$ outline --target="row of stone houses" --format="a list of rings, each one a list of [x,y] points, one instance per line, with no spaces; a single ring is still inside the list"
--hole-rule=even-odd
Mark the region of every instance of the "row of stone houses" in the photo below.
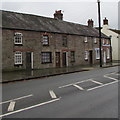
[[[63,15],[60,9],[59,11],[55,11],[54,16],[54,18],[51,18],[39,16],[28,14],[19,13],[7,11],[2,11],[2,24],[0,27],[2,31],[2,66],[3,70],[14,69],[14,68],[21,69],[35,69],[48,68],[59,67],[74,66],[81,65],[98,64],[100,59],[99,48],[99,33],[97,29],[93,28],[93,22],[90,18],[88,21],[88,26],[83,25],[65,21],[63,19]],[[111,62],[110,38],[102,34],[102,56],[103,62]]]

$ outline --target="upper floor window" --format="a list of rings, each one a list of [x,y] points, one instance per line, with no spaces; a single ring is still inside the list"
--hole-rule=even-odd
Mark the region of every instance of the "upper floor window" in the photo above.
[[[71,62],[75,62],[75,51],[71,51]]]
[[[85,37],[84,40],[85,43],[89,42],[88,41],[87,37]]]
[[[18,51],[16,51],[14,57],[15,65],[17,65],[22,64],[22,52]]]
[[[95,37],[94,39],[94,43],[96,44],[97,43],[97,39]]]
[[[43,46],[48,46],[49,44],[49,36],[47,35],[43,35],[42,42]]]
[[[23,37],[22,33],[20,33],[16,32],[14,35],[14,44],[22,44],[22,37]]]
[[[67,40],[67,36],[63,36],[62,39],[62,45],[65,47],[67,47],[67,43],[68,45]]]

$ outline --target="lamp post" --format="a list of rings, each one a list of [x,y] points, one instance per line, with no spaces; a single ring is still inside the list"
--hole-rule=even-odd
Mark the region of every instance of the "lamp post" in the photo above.
[[[110,34],[109,38],[110,37],[109,39],[110,43],[110,53],[111,63],[112,65],[112,51],[111,40],[112,36]]]
[[[98,4],[98,14],[99,26],[99,45],[100,57],[100,67],[102,67],[102,57],[101,44],[102,46],[101,39],[101,23],[100,10],[100,0],[97,0]]]

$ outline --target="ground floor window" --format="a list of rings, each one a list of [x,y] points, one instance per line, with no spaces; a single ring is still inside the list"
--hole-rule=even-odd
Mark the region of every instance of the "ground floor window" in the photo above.
[[[46,63],[52,63],[52,56],[51,58],[52,54],[51,52],[43,52],[41,53],[42,57],[41,55],[41,60],[43,64]]]
[[[110,59],[110,50],[111,49],[107,48],[107,59]]]
[[[85,51],[85,60],[88,60],[88,51]]]
[[[75,51],[71,51],[71,62],[75,62]]]
[[[99,48],[97,48],[95,49],[96,55],[96,59],[100,59],[100,53]]]
[[[22,52],[18,51],[16,52],[15,53],[14,57],[15,65],[23,64],[22,63]]]

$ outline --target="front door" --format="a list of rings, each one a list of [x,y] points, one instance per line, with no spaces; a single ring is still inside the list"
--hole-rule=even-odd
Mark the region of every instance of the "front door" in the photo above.
[[[93,54],[92,50],[90,51],[89,52],[89,63],[92,64],[93,64]]]
[[[60,52],[56,52],[56,67],[60,67]]]
[[[26,52],[26,69],[29,69],[27,70],[31,69],[31,52]]]
[[[66,52],[64,52],[62,56],[62,60],[63,66],[67,66],[66,56]]]

